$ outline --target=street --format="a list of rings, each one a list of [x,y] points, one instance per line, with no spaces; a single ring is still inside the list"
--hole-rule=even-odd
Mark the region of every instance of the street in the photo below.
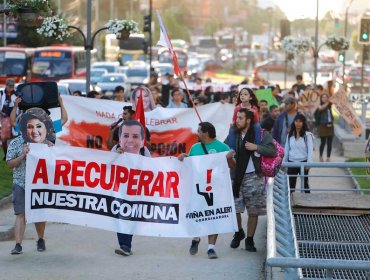
[[[43,252],[36,252],[36,232],[33,224],[27,225],[25,239],[22,245],[24,253],[18,256],[10,255],[10,251],[14,246],[14,240],[0,242],[0,261],[2,269],[0,280],[11,279],[44,280],[51,279],[55,280],[80,279],[116,279],[116,278],[145,280],[156,279],[192,279],[196,280],[209,279],[219,280],[224,279],[245,279],[256,280],[263,279],[263,267],[266,254],[266,217],[262,217],[257,229],[256,242],[257,252],[255,253],[245,251],[243,241],[238,249],[231,249],[229,245],[233,234],[224,234],[219,236],[215,249],[219,257],[215,260],[207,259],[207,237],[201,237],[198,255],[190,256],[188,251],[191,242],[190,238],[161,238],[134,236],[133,241],[133,255],[128,257],[116,255],[113,251],[118,248],[117,238],[115,233],[96,229],[72,225],[51,223],[47,224],[45,237],[47,250]],[[12,211],[9,207],[6,212],[0,211],[1,216],[12,215]],[[246,224],[246,216],[243,216],[244,224]]]

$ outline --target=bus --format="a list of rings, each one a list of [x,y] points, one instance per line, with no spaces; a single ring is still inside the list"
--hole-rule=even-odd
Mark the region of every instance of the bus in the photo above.
[[[182,49],[176,48],[174,48],[175,51],[177,56],[179,69],[182,72],[186,71],[187,69],[188,56],[186,51]],[[173,64],[172,56],[167,48],[161,48],[158,52],[158,61],[161,63],[169,63]]]
[[[128,61],[137,60],[146,61],[147,46],[147,42],[145,38],[144,34],[131,34],[129,38],[126,40],[119,40],[119,45],[120,49],[119,54],[119,61],[121,65],[123,65]]]
[[[86,79],[86,52],[83,47],[79,47],[60,45],[54,45],[52,46],[36,48],[32,65],[31,74],[31,78],[33,82],[44,81],[53,81],[57,82],[62,79]],[[91,50],[91,64],[96,60],[96,50]]]
[[[30,78],[30,74],[31,64],[34,52],[34,48],[28,48],[17,46],[11,46],[7,47],[0,47],[0,84],[4,86],[6,79],[10,78],[14,79],[16,83],[20,83],[29,82]]]

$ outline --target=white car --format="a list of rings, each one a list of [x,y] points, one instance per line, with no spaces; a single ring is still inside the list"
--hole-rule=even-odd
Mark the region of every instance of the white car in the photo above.
[[[166,73],[168,73],[172,75],[174,74],[174,68],[172,64],[170,63],[157,63],[154,67],[156,72],[160,75],[158,76],[165,76]]]
[[[125,74],[113,73],[109,73],[104,75],[103,75],[99,82],[98,81],[97,85],[101,90],[103,93],[108,91],[112,91],[113,92],[116,87],[119,86],[123,86],[125,89],[126,92],[127,88],[126,82],[127,78]]]
[[[91,70],[90,76],[91,84],[96,84],[100,80],[102,76],[108,73],[108,71],[106,69],[102,68],[94,68],[92,69]]]
[[[103,61],[105,62],[96,62],[92,64],[92,69],[99,68],[107,69],[108,73],[113,73],[118,72],[118,67],[120,66],[119,62],[107,62]]]
[[[127,78],[127,81],[125,82],[132,84],[145,84],[149,82],[149,67],[131,67],[127,69],[126,68],[125,74]]]
[[[74,91],[81,91],[82,95],[85,96],[86,96],[86,80],[82,79],[63,79],[58,82],[60,85],[64,84],[68,85],[68,87],[71,93],[73,94]],[[90,91],[95,89],[91,84],[90,86]]]

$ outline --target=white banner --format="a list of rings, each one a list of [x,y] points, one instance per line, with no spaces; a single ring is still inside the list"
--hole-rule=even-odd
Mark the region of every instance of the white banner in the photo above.
[[[68,115],[69,122],[63,127],[63,132],[57,134],[59,144],[63,143],[74,146],[106,150],[106,144],[109,133],[109,126],[121,117],[123,106],[132,104],[106,100],[94,99],[71,96],[62,96]],[[151,146],[152,156],[173,156],[185,152],[189,152],[192,145],[198,141],[196,133],[198,127],[199,121],[193,108],[185,109],[179,109],[157,108],[155,110],[145,113],[146,121],[146,125],[151,134]],[[234,105],[217,102],[205,105],[198,108],[199,113],[203,121],[211,122],[216,128],[217,137],[220,141],[224,141],[228,134],[234,108]]]
[[[67,223],[98,228],[112,231],[138,235],[170,237],[190,237],[237,231],[237,227],[231,182],[225,153],[188,157],[181,163],[176,157],[150,158],[132,154],[119,154],[110,152],[65,146],[48,147],[42,144],[30,144],[30,151],[27,157],[26,172],[26,219],[28,223],[46,221]]]

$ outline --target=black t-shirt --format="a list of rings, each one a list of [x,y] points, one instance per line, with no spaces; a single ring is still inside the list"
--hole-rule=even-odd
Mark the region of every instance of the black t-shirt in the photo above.
[[[2,112],[5,117],[10,117],[11,112],[13,108],[13,106],[10,106],[11,102],[11,95],[14,93],[12,92],[9,94],[8,94],[4,91],[2,91],[1,94],[1,99],[3,94],[5,95],[5,98],[4,103],[2,108]]]

